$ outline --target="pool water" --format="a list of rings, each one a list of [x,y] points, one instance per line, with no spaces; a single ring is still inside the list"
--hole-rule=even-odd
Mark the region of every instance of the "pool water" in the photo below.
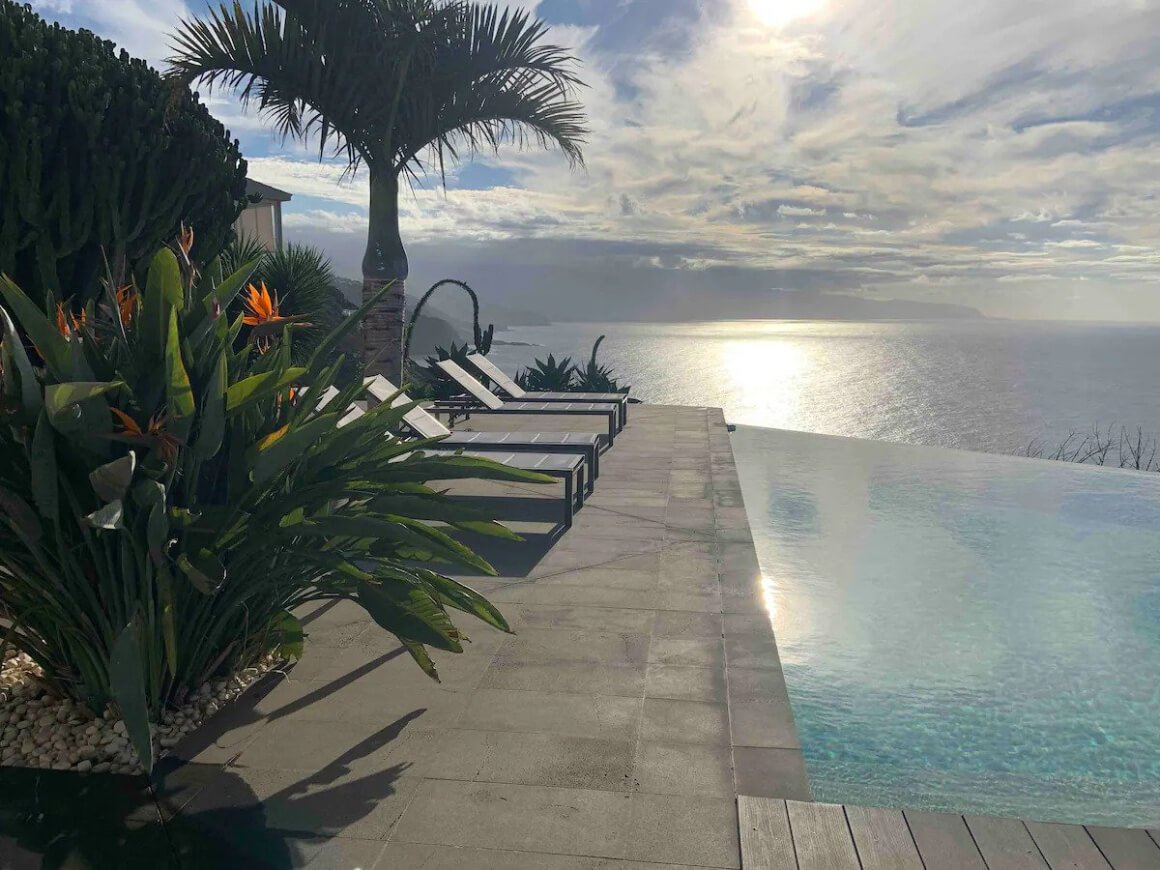
[[[1129,826],[1160,826],[1160,475],[1044,461],[738,426],[732,443],[772,612],[771,616],[814,797],[824,801],[1016,816],[1039,820]]]

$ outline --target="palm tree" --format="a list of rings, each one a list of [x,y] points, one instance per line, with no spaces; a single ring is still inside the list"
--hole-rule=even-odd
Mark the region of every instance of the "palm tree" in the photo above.
[[[248,12],[237,2],[222,5],[202,19],[184,20],[177,31],[169,75],[187,85],[199,81],[210,90],[217,84],[238,91],[245,105],[254,102],[284,137],[316,142],[323,160],[329,146],[353,174],[364,163],[370,175],[369,237],[363,263],[364,297],[395,281],[382,304],[364,322],[364,346],[368,369],[401,379],[401,351],[408,263],[399,230],[399,182],[436,170],[442,179],[445,163],[483,148],[496,149],[504,142],[558,147],[573,165],[582,163],[581,147],[587,134],[585,114],[572,95],[581,82],[575,72],[577,60],[561,47],[545,43],[546,24],[525,14],[460,0],[261,0]]]

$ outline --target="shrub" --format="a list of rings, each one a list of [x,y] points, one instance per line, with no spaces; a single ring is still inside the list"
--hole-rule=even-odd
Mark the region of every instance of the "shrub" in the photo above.
[[[290,656],[300,654],[304,631],[292,611],[310,602],[350,598],[399,639],[428,675],[437,676],[427,647],[460,652],[464,638],[447,611],[460,610],[506,631],[505,619],[482,596],[427,566],[439,560],[490,573],[490,566],[447,533],[459,529],[513,539],[504,527],[432,490],[428,482],[469,477],[547,481],[488,461],[422,453],[427,441],[405,443],[386,434],[410,407],[378,406],[353,421],[342,419],[359,388],[351,385],[323,408],[315,407],[339,370],[326,356],[359,322],[376,298],[324,338],[305,365],[293,365],[292,333],[302,327],[272,313],[231,318],[224,314],[248,280],[253,263],[223,277],[214,265],[202,276],[188,263],[188,238],[174,250],[162,249],[152,260],[144,287],[105,288],[103,297],[76,314],[58,308],[56,323],[10,280],[0,279],[2,338],[0,358],[0,646],[9,642],[39,663],[49,690],[81,700],[96,712],[115,701],[146,770],[153,756],[147,720],[212,676],[246,665],[274,648]],[[38,352],[26,353],[16,321]]]
[[[243,237],[232,242],[221,255],[222,267],[228,273],[250,262],[257,262],[250,281],[277,289],[280,313],[285,316],[296,316],[311,324],[311,328],[296,333],[292,349],[292,360],[297,363],[306,362],[327,334],[343,321],[345,300],[339,288],[330,262],[317,247],[289,243],[282,250],[269,251],[253,240]],[[361,342],[348,340],[332,351],[331,362],[341,355],[346,356],[339,380],[342,384],[361,376]],[[230,310],[233,316],[243,312],[244,299],[239,297]]]
[[[166,81],[154,70],[86,30],[74,31],[44,21],[27,6],[0,0],[0,211],[0,268],[42,305],[47,292],[95,289],[107,257],[116,275],[126,274],[176,233],[183,221],[199,228],[198,251],[212,256],[226,243],[234,220],[244,205],[246,166],[228,132],[185,87]]]
[[[549,354],[546,360],[535,359],[535,365],[517,373],[516,381],[524,389],[530,391],[561,392],[574,390],[574,366],[570,357],[564,357],[558,363],[553,354]]]

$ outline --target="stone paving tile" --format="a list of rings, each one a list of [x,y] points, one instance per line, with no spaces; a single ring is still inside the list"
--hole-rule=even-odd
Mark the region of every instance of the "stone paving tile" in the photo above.
[[[631,821],[624,857],[645,860],[680,862],[716,868],[740,868],[740,861],[736,805],[732,798],[638,794],[632,796]]]
[[[652,638],[648,653],[648,662],[660,664],[718,668],[724,668],[724,652],[720,636],[662,636],[658,631]]]
[[[788,697],[783,675],[781,671],[776,669],[761,669],[729,667],[729,698],[731,703],[750,702],[767,703],[778,702]]]
[[[763,701],[732,701],[730,705],[731,730],[733,743],[740,746],[800,749],[791,708],[788,698]]]
[[[564,629],[582,629],[630,634],[650,635],[658,616],[657,612],[652,610],[578,605],[551,605],[521,604],[513,608],[503,608],[510,620],[514,615],[523,627],[548,627]]]
[[[797,750],[772,748],[734,747],[735,774],[738,794],[806,801],[812,800],[802,753]]]
[[[608,664],[639,664],[647,661],[650,642],[648,635],[632,635],[556,628],[547,630],[526,628],[500,648],[493,660],[493,665],[559,662],[588,662]]]
[[[724,647],[729,668],[764,669],[776,669],[780,671],[781,665],[775,640],[769,628],[768,618],[764,618],[764,631],[738,634],[726,635]]]
[[[648,667],[645,684],[645,695],[649,698],[661,698],[724,703],[726,699],[725,672],[723,667],[692,667],[652,663]]]
[[[646,571],[628,571],[615,568],[590,568],[563,572],[546,576],[536,581],[537,587],[565,585],[585,586],[592,588],[608,588],[647,591],[657,587],[659,579],[657,573]]]
[[[403,776],[396,768],[385,767],[373,773],[357,776],[325,768],[314,773],[282,770],[251,770],[225,769],[215,784],[206,787],[182,810],[183,823],[230,831],[240,840],[260,836],[262,831],[283,832],[305,837],[310,835],[333,836],[344,834],[351,837],[379,840],[386,839],[423,782],[420,778]]]
[[[726,705],[706,702],[652,698],[646,698],[643,705],[640,735],[643,741],[694,743],[725,746],[730,745],[728,726],[728,710]]]
[[[633,776],[636,789],[644,793],[679,795],[697,795],[728,798],[734,795],[734,782],[731,750],[724,746],[712,746],[688,743],[668,743],[642,742],[637,745]]]
[[[703,613],[684,611],[663,611],[657,611],[653,631],[655,635],[674,637],[721,637],[723,630],[721,613]]]
[[[539,690],[550,687],[554,692],[614,695],[639,698],[643,693],[646,666],[596,664],[583,662],[521,663],[509,664],[498,662],[493,664],[485,675],[480,685],[484,688]]]
[[[631,796],[626,793],[583,789],[487,783],[469,783],[441,780],[424,780],[391,837],[396,842],[471,847],[516,851],[536,851],[600,857],[623,857],[623,842],[630,828]]]
[[[387,869],[390,864],[377,864],[388,846],[381,840],[368,840],[343,837],[335,837],[322,846],[306,865],[309,870],[361,870],[373,870],[377,865]]]
[[[452,730],[440,735],[424,771],[428,778],[620,791],[631,788],[635,743],[627,741],[616,741],[542,733],[518,733],[506,731]]]
[[[493,731],[540,732],[623,741],[635,741],[639,733],[643,699],[603,695],[568,694],[555,692],[496,689],[479,689],[471,696],[462,720],[465,726]]]

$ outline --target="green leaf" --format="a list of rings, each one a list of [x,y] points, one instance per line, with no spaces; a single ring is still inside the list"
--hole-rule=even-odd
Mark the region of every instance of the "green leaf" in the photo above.
[[[225,400],[228,375],[228,362],[224,348],[218,354],[210,380],[203,397],[197,441],[192,445],[192,452],[198,459],[206,460],[216,455],[220,448],[225,430]]]
[[[164,485],[154,480],[143,480],[132,487],[132,495],[134,502],[143,507],[151,507],[159,502],[164,502],[166,491]]]
[[[110,502],[99,509],[85,516],[82,521],[93,528],[109,530],[122,528],[123,506],[122,502],[118,499]]]
[[[14,531],[30,549],[34,549],[39,542],[43,534],[43,529],[33,509],[20,496],[0,485],[0,522],[6,521]]]
[[[229,387],[226,394],[226,411],[232,415],[254,403],[282,392],[301,380],[307,369],[299,367],[291,367],[281,371],[276,370],[247,377]]]
[[[497,608],[484,597],[474,590],[450,578],[428,570],[420,569],[413,572],[434,590],[436,597],[444,604],[474,616],[502,631],[512,633],[510,626]]]
[[[30,450],[30,468],[32,496],[41,516],[55,522],[59,521],[59,484],[53,431],[46,414],[42,411],[38,418]]]
[[[153,504],[149,512],[146,530],[146,541],[150,556],[156,565],[163,565],[165,560],[165,551],[170,528],[163,501],[158,501]]]
[[[401,643],[407,650],[416,662],[427,675],[437,682],[441,681],[434,663],[426,649],[422,644],[415,641],[400,638]]]
[[[377,497],[371,501],[370,507],[375,513],[407,516],[412,519],[444,522],[455,527],[484,535],[517,542],[524,540],[502,524],[490,519],[485,512],[436,496],[423,497],[403,494],[394,494]]]
[[[409,585],[389,577],[380,580],[376,575],[376,580],[360,582],[358,586],[358,601],[379,625],[404,640],[411,640],[439,649],[455,652],[463,652],[458,633],[447,614],[425,589],[418,585]]]
[[[262,483],[273,477],[285,467],[303,456],[305,452],[336,426],[339,418],[336,412],[315,417],[296,429],[291,430],[281,437],[257,449],[253,462],[253,479],[255,483]]]
[[[196,405],[189,378],[181,355],[179,330],[176,308],[170,308],[168,330],[165,354],[166,390],[170,428],[177,437],[183,441],[187,438],[193,423]]]
[[[22,341],[8,312],[0,305],[0,337],[2,337],[6,356],[12,361],[12,366],[6,366],[5,376],[18,374],[20,386],[20,401],[29,420],[39,413],[43,404],[40,384],[36,377],[34,369],[25,351]],[[8,370],[15,367],[15,373]]]
[[[50,417],[55,421],[62,418],[69,409],[80,403],[123,387],[123,381],[111,382],[68,382],[49,385],[45,389],[45,406]]]
[[[207,595],[211,595],[219,589],[226,577],[226,569],[218,559],[209,550],[201,549],[192,560],[188,553],[182,553],[176,561],[179,568],[200,592]]]
[[[102,501],[108,502],[124,498],[132,481],[136,466],[136,457],[134,451],[129,451],[127,455],[100,466],[88,474],[90,481],[95,492]]]
[[[153,258],[149,267],[145,291],[142,299],[141,322],[143,345],[152,358],[160,360],[164,354],[166,339],[166,331],[169,321],[169,309],[173,306],[181,306],[183,299],[183,292],[180,267],[176,257],[170,249],[162,247]]]
[[[211,308],[215,300],[223,309],[228,308],[231,302],[244,287],[259,264],[262,258],[256,258],[244,264],[237,270],[221,282],[204,300],[207,309]]]
[[[41,356],[52,375],[59,380],[66,380],[70,378],[71,360],[68,340],[59,333],[54,323],[42,312],[41,308],[25,295],[22,290],[5,275],[0,274],[0,292]]]
[[[146,695],[145,672],[141,656],[141,632],[139,620],[135,617],[119,635],[112,649],[109,668],[110,688],[140,762],[147,773],[152,771],[153,761],[153,751]]]
[[[158,597],[161,608],[161,617],[163,641],[165,647],[166,661],[170,674],[176,677],[177,673],[177,648],[175,624],[175,610],[172,578],[166,565],[158,563],[156,570]]]
[[[306,636],[301,621],[288,611],[283,611],[275,616],[271,625],[273,646],[278,655],[285,658],[301,659],[304,651],[304,641]]]

